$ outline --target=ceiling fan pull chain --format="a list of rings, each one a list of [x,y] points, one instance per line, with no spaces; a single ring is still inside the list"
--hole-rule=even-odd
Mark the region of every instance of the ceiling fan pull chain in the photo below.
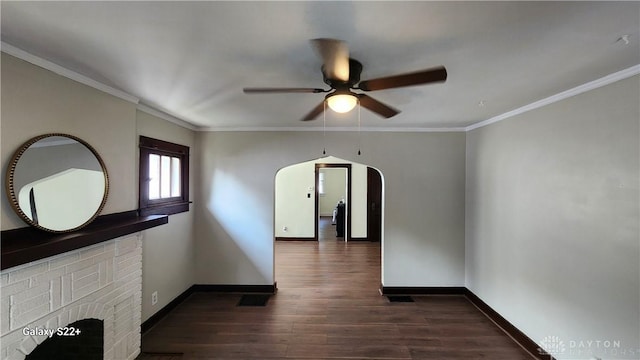
[[[326,155],[326,101],[323,101],[323,155]]]
[[[361,154],[361,110],[360,100],[358,97],[358,150],[357,155],[360,156]]]

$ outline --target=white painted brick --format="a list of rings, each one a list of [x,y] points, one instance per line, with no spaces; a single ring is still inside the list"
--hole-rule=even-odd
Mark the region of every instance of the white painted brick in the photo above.
[[[89,258],[95,256],[104,252],[105,251],[105,247],[103,244],[99,244],[88,248],[86,248],[80,251],[80,258],[83,259]]]
[[[79,309],[78,307],[72,307],[69,312],[69,324],[76,322],[78,320],[80,320],[77,316]]]
[[[115,256],[116,241],[114,240],[112,241],[107,242],[104,244],[105,248],[105,252],[113,252],[114,256]]]
[[[0,357],[11,357],[11,351],[24,342],[24,352],[31,351],[31,346],[45,338],[27,339],[21,334],[21,329],[26,324],[37,322],[40,327],[55,328],[67,325],[83,318],[96,318],[104,320],[105,340],[104,359],[134,359],[140,353],[141,294],[142,251],[140,234],[114,240],[38,262],[28,264],[2,273],[2,305],[0,313],[2,350]],[[47,268],[53,270],[50,274],[39,271]],[[113,279],[117,272],[121,277],[116,283]],[[12,344],[8,340],[13,336],[18,336]],[[14,352],[18,358],[23,359],[24,355]],[[10,305],[12,298],[15,306]]]
[[[133,252],[128,254],[131,256],[122,256],[117,258],[117,264],[118,268],[121,268],[129,266],[132,264],[139,263],[140,261],[140,254],[135,254],[137,253]]]
[[[28,279],[26,279],[19,282],[8,285],[2,287],[2,293],[1,293],[3,300],[6,296],[7,299],[10,296],[26,290],[29,288],[29,283],[30,283]]]
[[[37,344],[34,339],[30,337],[27,337],[21,342],[20,347],[21,351],[25,354],[29,354],[30,353],[34,350],[37,345]]]
[[[10,316],[11,322],[11,329],[14,330],[23,327],[34,320],[39,318],[49,313],[50,312],[49,303],[36,307],[31,309],[31,310],[21,314],[15,314],[12,312]]]
[[[118,279],[117,282],[119,286],[128,286],[127,289],[134,290],[140,282],[139,281],[138,277],[140,277],[142,273],[142,269],[137,269],[135,270],[130,272],[122,271],[125,276]]]
[[[69,274],[76,272],[85,268],[89,267],[94,264],[93,258],[88,258],[71,263],[66,266],[66,272]]]
[[[86,303],[80,306],[78,314],[78,319],[86,319],[87,317],[87,316],[89,305],[90,304]]]
[[[46,328],[49,329],[57,329],[59,326],[59,317],[57,316],[55,316],[51,318],[46,322]]]
[[[22,341],[18,341],[10,343],[8,345],[4,345],[4,341],[3,343],[3,347],[7,346],[7,351],[8,359],[12,360],[14,359],[18,360],[23,360],[25,355],[19,350],[20,345]]]
[[[46,293],[48,295],[50,288],[49,282],[45,284],[30,288],[11,296],[11,304],[13,305],[25,302],[35,297],[40,296]]]
[[[142,264],[140,260],[140,258],[131,258],[133,259],[128,259],[125,261],[121,262],[116,265],[116,271],[120,274],[125,269],[129,271],[133,270],[140,269],[142,268]]]
[[[69,317],[69,310],[65,310],[67,311],[64,311],[58,315],[58,325],[62,327],[67,325],[70,324]]]
[[[55,279],[50,282],[51,286],[50,290],[51,294],[51,310],[55,310],[59,309],[62,305],[62,279],[60,278],[56,278],[58,279]]]
[[[106,267],[106,273],[107,283],[110,283],[114,281],[114,276],[115,272],[114,269],[114,265],[115,259],[110,260],[112,261],[108,261],[105,263]]]
[[[114,345],[115,341],[115,337],[113,333],[113,329],[111,329],[107,330],[105,327],[104,334],[104,343],[103,345],[105,349],[112,349]]]
[[[24,338],[24,334],[23,336],[21,330],[14,331],[2,336],[2,347],[8,346],[10,344],[15,344],[14,349],[18,347],[21,342]]]
[[[95,256],[89,258],[93,260],[95,264],[106,261],[112,261],[112,260],[115,256],[116,255],[112,252],[105,252]]]
[[[9,272],[9,283],[14,283],[24,279],[27,279],[35,275],[40,274],[48,270],[48,266],[49,266],[48,262],[44,261],[45,262],[39,262],[22,269]]]
[[[48,336],[46,335],[41,335],[39,336],[32,336],[32,337],[37,344],[40,345],[44,340],[48,339]]]
[[[49,260],[49,266],[51,270],[62,267],[64,267],[72,263],[77,262],[80,258],[80,253],[77,251],[72,251],[74,252],[66,253],[61,256]]]
[[[74,280],[77,279],[90,275],[94,273],[98,273],[99,271],[99,264],[101,263],[98,263],[79,270],[72,273],[72,277]]]
[[[67,274],[62,277],[62,305],[66,305],[72,302],[72,283],[71,274]]]
[[[135,351],[131,354],[127,360],[135,360],[140,354],[141,353],[140,346],[137,346]]]
[[[92,283],[80,288],[74,289],[73,293],[73,297],[74,301],[76,301],[94,292],[98,289],[98,284],[96,283]]]
[[[31,287],[35,287],[43,284],[55,279],[59,278],[63,276],[65,272],[65,268],[58,268],[47,272],[32,276],[31,279]]]
[[[93,309],[92,316],[94,318],[104,318],[104,304],[100,303],[96,303]]]
[[[114,313],[114,308],[115,307],[104,304],[105,309],[104,312],[104,318],[112,318]],[[110,326],[113,324],[109,323],[108,326]]]
[[[136,305],[141,306],[142,300],[142,296],[141,292],[135,292],[134,295],[134,305]]]
[[[116,240],[116,256],[121,256],[121,255],[134,250],[135,248],[139,247],[139,242],[137,237],[133,236],[129,237],[123,238]]]
[[[92,286],[96,291],[99,287],[99,275],[97,272],[93,272],[88,275],[81,278],[75,278],[73,282],[72,281],[72,286],[75,293],[76,289],[83,288],[87,286]],[[78,298],[75,295],[74,293],[74,297],[74,298]]]
[[[116,323],[118,323],[122,320],[124,320],[128,319],[132,317],[133,305],[132,303],[133,301],[132,297],[128,297],[128,298],[120,303],[121,304],[116,305],[114,314],[115,316]]]
[[[11,315],[22,315],[29,312],[33,309],[45,305],[49,307],[50,298],[50,294],[48,291],[45,293],[41,293],[38,295],[29,298],[17,303],[12,302],[11,307]]]
[[[106,269],[107,265],[107,261],[103,262],[100,262],[98,271],[99,275],[99,286],[102,287],[106,285],[107,283],[107,271]]]
[[[126,337],[127,341],[127,354],[129,358],[135,351],[134,346],[135,348],[136,343],[136,339],[134,335],[132,333],[131,335]]]
[[[93,312],[95,305],[94,301],[91,301],[86,303],[86,307],[84,315],[85,319],[87,319],[94,318],[93,313]]]
[[[129,282],[131,277],[137,277],[138,273],[141,273],[141,266],[139,263],[135,263],[126,267],[118,269],[115,276],[115,281],[122,283],[123,282]]]
[[[0,332],[1,336],[3,336],[10,331],[10,305],[6,302],[3,301],[2,305],[0,309]]]

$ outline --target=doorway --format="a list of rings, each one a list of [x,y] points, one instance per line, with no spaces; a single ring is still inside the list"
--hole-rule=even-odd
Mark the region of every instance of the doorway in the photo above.
[[[367,167],[367,237],[370,242],[381,242],[382,230],[382,179],[379,171],[371,167]]]
[[[352,184],[352,164],[315,163],[315,205],[314,238],[317,242],[319,239],[320,226],[319,221],[322,214],[320,210],[320,198],[324,195],[325,187],[329,183],[324,183],[324,180],[321,176],[325,171],[335,169],[335,170],[346,169],[346,182],[343,193],[344,195],[344,215],[336,202],[337,217],[336,222],[336,236],[343,235],[345,241],[350,241],[352,224],[351,219],[352,198],[351,194]],[[340,228],[344,225],[344,229]]]
[[[294,274],[289,274],[281,278],[277,269],[281,264],[289,264],[289,256],[296,256],[295,251],[309,251],[322,258],[324,251],[356,251],[360,248],[375,248],[378,266],[382,266],[381,259],[384,237],[384,178],[379,170],[369,166],[334,157],[330,156],[294,164],[281,168],[275,175],[274,214],[274,272],[277,280],[290,279]],[[318,191],[319,181],[317,173],[321,169],[331,169],[342,172],[349,183],[345,196],[346,223],[345,238],[354,245],[347,247],[346,241],[319,241],[320,229],[328,230],[331,234],[331,240],[335,239],[335,227],[330,225],[323,227],[319,219],[318,201],[319,197]]]

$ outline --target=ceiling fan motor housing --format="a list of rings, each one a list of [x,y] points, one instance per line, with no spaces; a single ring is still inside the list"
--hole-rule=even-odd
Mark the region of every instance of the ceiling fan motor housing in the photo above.
[[[332,79],[328,78],[325,72],[324,66],[321,68],[323,76],[323,81],[330,86],[335,89],[348,89],[353,87],[360,82],[360,78],[362,70],[362,64],[358,61],[349,57],[349,78],[348,82],[344,82],[340,80],[336,79]]]

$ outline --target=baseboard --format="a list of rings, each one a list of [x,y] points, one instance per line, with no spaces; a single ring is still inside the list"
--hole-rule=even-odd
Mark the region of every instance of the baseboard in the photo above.
[[[194,285],[193,285],[187,289],[173,300],[146,320],[141,324],[141,332],[143,334],[149,330],[170,312],[194,292]]]
[[[464,287],[388,287],[381,285],[380,290],[381,295],[464,295],[466,288]]]
[[[349,241],[368,241],[370,240],[366,237],[351,237]]]
[[[194,293],[199,292],[237,293],[260,293],[275,294],[277,290],[277,282],[272,285],[221,285],[195,284],[187,289],[141,324],[141,332],[143,334],[149,330],[187,298]]]
[[[541,354],[540,345],[535,342],[498,313],[470,290],[465,287],[465,295],[469,301],[473,304],[505,332],[518,343],[527,351],[536,358],[546,360],[556,360],[550,355]]]
[[[199,284],[193,285],[194,292],[208,292],[231,293],[252,293],[275,294],[277,291],[277,284],[275,283],[272,285],[246,285],[224,284],[223,285],[217,284]]]
[[[383,295],[459,295],[464,296],[493,322],[498,326],[509,336],[534,357],[543,360],[557,360],[550,355],[541,354],[540,346],[534,341],[513,325],[466,287],[389,287],[380,285],[380,293]]]
[[[275,240],[278,241],[318,241],[313,237],[276,237]]]

